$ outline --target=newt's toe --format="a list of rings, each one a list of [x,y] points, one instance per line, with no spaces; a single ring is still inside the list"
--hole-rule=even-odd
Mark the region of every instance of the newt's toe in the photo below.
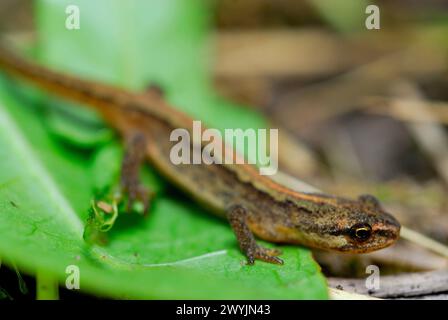
[[[147,215],[154,193],[142,185],[140,184],[127,189],[128,198],[127,207],[127,211],[137,210],[144,215]],[[142,205],[137,209],[136,209],[137,205]]]
[[[277,256],[281,254],[281,250],[276,249],[266,248],[258,245],[249,252],[248,251],[247,256],[248,264],[250,265],[254,264],[255,259],[270,263],[282,265],[284,261]]]

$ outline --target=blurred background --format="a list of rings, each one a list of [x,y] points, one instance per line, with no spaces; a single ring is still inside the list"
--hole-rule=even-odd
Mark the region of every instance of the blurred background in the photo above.
[[[203,68],[201,79],[222,99],[232,102],[232,106],[248,110],[246,115],[262,114],[271,127],[280,128],[280,169],[290,175],[305,181],[326,192],[353,197],[361,193],[370,193],[378,197],[403,224],[444,244],[448,244],[448,134],[448,2],[441,0],[379,0],[375,1],[353,0],[244,0],[218,0],[205,3],[194,1],[200,8],[194,13],[199,16],[200,39],[188,39],[194,43],[202,43],[206,58],[200,61],[192,60]],[[326,275],[333,277],[365,275],[365,265],[379,264],[386,273],[433,270],[447,268],[447,259],[409,242],[401,241],[392,248],[362,256],[315,254]],[[0,0],[0,30],[24,41],[36,41],[37,35],[32,2],[25,0]],[[171,79],[180,76],[175,72],[169,78],[156,73],[149,77],[165,86],[171,101],[181,101],[186,91],[195,91],[204,84],[180,87],[183,94],[177,94],[179,88]],[[380,8],[380,30],[368,30],[364,24],[368,16],[364,11],[370,3]],[[223,109],[209,111],[215,115],[225,113]],[[143,83],[127,84],[138,90]],[[186,107],[192,114],[200,111]],[[49,40],[39,33],[44,42]],[[227,120],[223,117],[222,127]]]

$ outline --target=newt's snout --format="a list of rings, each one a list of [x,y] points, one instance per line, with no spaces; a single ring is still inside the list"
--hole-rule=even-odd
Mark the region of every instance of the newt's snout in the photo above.
[[[391,215],[387,213],[383,213],[381,219],[378,219],[373,226],[373,232],[377,242],[378,242],[378,245],[382,245],[382,247],[386,247],[392,244],[399,238],[401,226],[397,219]]]

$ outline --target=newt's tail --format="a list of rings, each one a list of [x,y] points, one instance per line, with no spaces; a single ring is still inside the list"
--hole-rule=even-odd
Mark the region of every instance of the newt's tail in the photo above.
[[[46,67],[34,63],[29,60],[18,55],[4,45],[0,43],[0,70],[4,71],[8,74],[21,78],[43,89],[48,92],[70,100],[76,102],[84,103],[99,108],[104,107],[105,104],[109,105],[120,106],[120,101],[125,101],[132,94],[122,89],[107,85],[74,77],[61,72],[55,72]]]
[[[114,86],[92,81],[86,80],[60,72],[53,71],[48,68],[30,61],[16,54],[0,42],[0,69],[11,75],[21,78],[28,81],[51,94],[54,94],[63,98],[90,106],[101,112],[109,112],[111,108],[126,109],[130,110],[134,109],[168,122],[174,127],[191,127],[191,119],[168,104],[163,98],[156,94],[144,94],[134,93]]]

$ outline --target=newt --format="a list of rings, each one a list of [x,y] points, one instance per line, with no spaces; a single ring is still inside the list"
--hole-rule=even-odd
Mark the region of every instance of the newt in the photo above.
[[[173,143],[169,138],[172,131],[177,128],[184,128],[191,132],[193,119],[178,110],[167,102],[161,90],[150,90],[146,92],[132,92],[106,84],[79,78],[62,72],[56,72],[19,56],[2,45],[0,49],[0,69],[9,74],[26,80],[49,93],[94,108],[112,128],[116,129],[123,139],[126,149],[121,171],[121,184],[131,202],[140,201],[148,208],[150,199],[148,190],[139,182],[139,167],[147,160],[164,177],[210,211],[227,220],[233,230],[242,253],[246,256],[249,265],[258,260],[282,265],[281,250],[268,248],[257,244],[256,237],[270,242],[290,244],[346,253],[365,253],[388,247],[398,239],[401,225],[392,215],[385,211],[379,201],[372,195],[361,195],[356,200],[326,194],[297,192],[273,181],[267,176],[260,175],[256,166],[246,164],[172,164],[169,156]]]

